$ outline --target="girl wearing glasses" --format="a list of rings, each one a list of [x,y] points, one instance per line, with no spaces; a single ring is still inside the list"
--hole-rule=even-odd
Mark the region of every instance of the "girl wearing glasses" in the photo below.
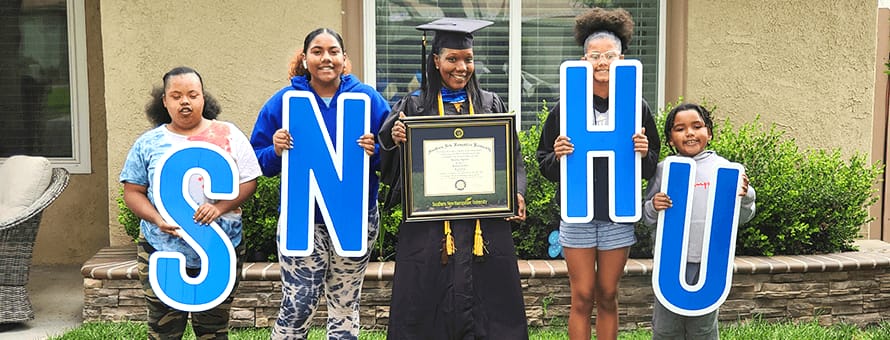
[[[563,247],[570,280],[571,296],[571,305],[568,323],[569,339],[589,339],[591,335],[591,317],[593,306],[597,306],[596,321],[596,334],[599,339],[617,339],[618,321],[618,284],[623,272],[630,248],[636,241],[633,224],[612,222],[608,214],[609,199],[608,192],[609,172],[607,158],[595,158],[593,162],[594,190],[594,219],[587,223],[574,223],[560,222],[560,243]],[[634,23],[629,13],[622,9],[609,10],[595,8],[576,17],[574,32],[576,42],[584,48],[582,58],[593,65],[593,91],[594,121],[596,125],[609,125],[609,96],[610,66],[613,61],[623,58],[633,33]],[[560,157],[574,152],[574,147],[568,137],[560,134],[560,108],[557,104],[551,111],[543,127],[537,153],[541,173],[551,181],[560,182]],[[660,150],[660,143],[653,117],[644,99],[641,104],[643,127],[642,132],[632,136],[635,151],[642,154],[642,179],[651,178],[656,168]]]

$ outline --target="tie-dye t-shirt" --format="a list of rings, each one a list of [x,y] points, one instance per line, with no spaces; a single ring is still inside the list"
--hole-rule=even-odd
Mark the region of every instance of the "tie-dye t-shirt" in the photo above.
[[[171,148],[192,141],[200,141],[212,143],[230,154],[238,167],[239,184],[255,179],[262,174],[254,152],[246,136],[232,123],[213,120],[208,128],[193,136],[180,135],[169,131],[165,124],[145,133],[138,138],[130,150],[120,175],[120,181],[147,187],[147,198],[155,205],[152,189],[156,168],[163,155]],[[141,233],[149,243],[158,251],[174,251],[182,253],[186,258],[187,268],[200,268],[200,260],[197,254],[184,240],[162,232],[155,224],[142,220],[140,224]],[[232,242],[233,246],[239,246],[242,236],[242,228],[240,208],[223,214],[216,221]],[[204,196],[203,191],[202,176],[196,174],[189,177],[188,192],[190,196],[198,205],[213,201]]]

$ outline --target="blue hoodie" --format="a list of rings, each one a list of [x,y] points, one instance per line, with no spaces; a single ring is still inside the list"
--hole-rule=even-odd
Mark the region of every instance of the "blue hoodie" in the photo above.
[[[282,127],[283,120],[282,113],[282,99],[285,92],[293,90],[309,91],[315,94],[315,98],[331,138],[336,140],[337,136],[336,126],[337,99],[340,94],[347,92],[364,93],[369,96],[371,105],[370,114],[370,133],[376,136],[384,119],[390,112],[390,106],[382,96],[371,87],[362,83],[353,75],[342,75],[339,88],[330,102],[330,105],[326,104],[311,87],[308,80],[305,76],[296,76],[291,79],[291,85],[285,87],[278,91],[264,104],[259,113],[250,139],[264,176],[270,177],[277,175],[281,172],[282,164],[282,158],[275,153],[272,138],[275,132]],[[379,143],[375,145],[375,153],[370,157],[369,196],[369,206],[376,207],[379,184],[377,173],[380,164]],[[322,221],[318,211],[316,211],[316,221]],[[294,147],[297,151],[300,146],[297,140]]]

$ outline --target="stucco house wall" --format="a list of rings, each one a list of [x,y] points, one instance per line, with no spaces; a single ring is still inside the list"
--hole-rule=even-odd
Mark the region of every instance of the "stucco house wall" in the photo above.
[[[150,1],[102,2],[102,18],[108,141],[108,196],[112,199],[118,196],[118,176],[127,152],[135,139],[150,126],[142,113],[152,86],[161,85],[161,76],[173,66],[188,65],[202,73],[206,90],[217,97],[223,109],[219,119],[233,122],[249,135],[260,107],[277,90],[287,84],[287,62],[295,50],[302,47],[303,39],[308,32],[318,27],[329,27],[339,31],[342,25],[340,1],[224,1],[210,2],[197,0],[185,1]],[[127,242],[116,219],[117,206],[108,202],[111,245]]]
[[[717,119],[732,118],[733,122],[752,121],[758,113],[764,123],[776,123],[802,146],[816,148],[840,148],[845,156],[856,152],[867,153],[871,152],[875,74],[877,1],[840,2],[829,0],[799,1],[768,0],[760,1],[706,0],[688,0],[686,60],[686,99],[694,101],[704,101],[717,106]]]

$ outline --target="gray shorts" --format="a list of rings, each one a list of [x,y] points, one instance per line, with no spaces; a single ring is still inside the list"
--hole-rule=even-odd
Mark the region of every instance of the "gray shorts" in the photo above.
[[[588,223],[568,223],[560,220],[559,237],[560,246],[571,248],[596,248],[600,250],[611,250],[631,246],[636,243],[633,224],[629,224],[617,223],[594,220]]]
[[[662,305],[656,297],[654,304],[652,322],[653,340],[670,339],[690,339],[715,340],[719,339],[718,322],[718,313],[719,309],[707,314],[695,317],[682,316],[672,312]],[[698,280],[700,263],[687,262],[687,267],[686,280],[688,284],[695,284]]]

